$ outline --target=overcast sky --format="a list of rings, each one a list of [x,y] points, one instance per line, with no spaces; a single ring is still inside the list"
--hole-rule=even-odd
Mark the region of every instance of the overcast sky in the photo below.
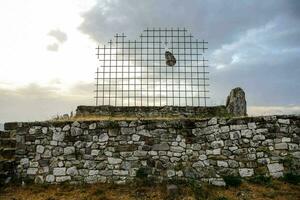
[[[68,113],[79,105],[94,105],[93,93],[94,73],[99,63],[95,55],[95,47],[100,43],[105,43],[117,33],[124,33],[131,39],[135,39],[146,27],[185,27],[198,39],[209,41],[207,57],[209,61],[211,99],[209,101],[210,105],[224,104],[230,89],[239,86],[245,90],[247,97],[249,114],[254,115],[272,113],[300,113],[300,11],[300,0],[192,0],[187,1],[177,0],[77,0],[0,0],[0,22],[1,26],[0,43],[0,122],[9,121],[23,121],[48,119],[57,114]]]

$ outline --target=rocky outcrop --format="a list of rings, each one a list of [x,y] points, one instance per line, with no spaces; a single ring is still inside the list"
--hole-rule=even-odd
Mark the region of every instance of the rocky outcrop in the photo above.
[[[228,97],[227,96],[226,107],[227,111],[234,116],[246,116],[247,114],[247,109],[245,93],[242,88],[238,87],[233,89],[232,89]]]

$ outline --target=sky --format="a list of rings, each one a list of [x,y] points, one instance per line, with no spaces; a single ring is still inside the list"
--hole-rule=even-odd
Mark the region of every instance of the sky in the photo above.
[[[131,39],[136,39],[141,32],[148,27],[185,27],[192,33],[194,37],[208,41],[208,51],[206,56],[209,60],[210,96],[209,105],[225,104],[226,98],[232,88],[240,86],[245,90],[248,106],[249,115],[283,114],[300,113],[300,55],[300,0],[251,0],[190,0],[186,1],[178,0],[73,0],[1,0],[0,5],[0,56],[0,122],[13,121],[27,121],[48,119],[58,114],[70,113],[75,110],[77,105],[94,105],[94,73],[99,64],[95,55],[95,49],[98,44],[105,44],[117,33],[124,33]]]

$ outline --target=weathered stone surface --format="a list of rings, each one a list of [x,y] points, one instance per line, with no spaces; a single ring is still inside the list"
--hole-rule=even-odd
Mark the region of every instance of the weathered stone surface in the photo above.
[[[248,129],[244,130],[241,130],[241,136],[247,138],[252,138],[252,131]]]
[[[28,176],[29,175],[33,175],[37,174],[38,168],[28,168],[27,171]]]
[[[37,145],[36,150],[36,152],[40,154],[44,153],[45,147],[41,145]]]
[[[46,178],[46,182],[51,183],[53,183],[55,180],[55,176],[50,174],[51,175],[47,175]]]
[[[67,181],[74,183],[113,182],[123,183],[133,179],[139,169],[146,168],[147,175],[156,177],[160,180],[172,178],[205,180],[214,185],[224,185],[224,181],[220,176],[238,174],[243,177],[248,177],[254,175],[254,171],[259,167],[269,169],[264,173],[275,178],[281,177],[289,168],[284,169],[281,163],[286,157],[294,163],[298,163],[300,158],[299,144],[300,140],[298,129],[300,118],[287,116],[279,117],[273,116],[271,117],[260,117],[221,119],[216,118],[201,120],[183,120],[167,121],[137,120],[86,122],[78,122],[71,125],[63,122],[55,123],[48,122],[44,124],[22,125],[21,129],[16,131],[17,135],[17,150],[3,149],[9,153],[17,155],[17,169],[20,177],[29,178],[38,183],[57,183]],[[0,144],[8,145],[1,140],[1,132],[0,131]],[[0,162],[0,173],[2,168],[2,162]]]
[[[64,155],[70,155],[74,153],[75,153],[75,147],[72,146],[71,148],[71,146],[69,147],[64,148]]]
[[[76,167],[74,166],[69,168],[68,168],[66,172],[68,174],[66,175],[74,176],[78,175],[78,171]]]
[[[230,132],[230,139],[233,140],[240,139],[241,137],[241,135],[239,131],[232,131],[234,132]]]
[[[130,128],[124,127],[126,128],[121,128],[121,134],[128,135],[136,133],[135,132],[135,128],[133,127],[128,127]]]
[[[225,161],[217,161],[217,166],[220,167],[228,167],[228,163]]]
[[[166,151],[170,149],[169,145],[166,143],[161,143],[159,144],[155,144],[152,146],[152,150],[155,151]]]
[[[69,176],[58,176],[60,177],[56,177],[56,182],[60,183],[63,182],[70,181],[71,179],[71,177]]]
[[[259,135],[261,134],[253,136],[253,141],[261,141],[265,140],[265,136],[263,135]]]
[[[99,135],[99,142],[107,142],[109,138],[108,134],[106,133],[102,133],[104,134]]]
[[[56,176],[65,176],[66,174],[66,168],[54,168],[53,171],[53,175]]]
[[[53,140],[56,141],[63,141],[65,136],[66,135],[62,132],[54,132],[53,135]]]
[[[81,128],[75,127],[71,127],[71,136],[79,136],[83,134],[83,130]]]
[[[108,163],[112,165],[120,164],[122,161],[123,160],[119,158],[115,158],[109,157],[108,159]]]
[[[241,168],[240,170],[239,168],[239,173],[241,177],[249,177],[254,175],[254,170],[249,168]]]
[[[267,166],[270,173],[273,173],[283,171],[284,169],[283,165],[279,163],[274,163],[272,164],[268,164]]]
[[[92,130],[96,129],[97,125],[97,123],[93,123],[89,125],[89,129]]]
[[[224,146],[224,142],[221,140],[217,141],[213,141],[211,144],[211,147],[215,149],[218,148],[223,147]]]
[[[227,111],[235,116],[246,116],[247,114],[246,101],[245,97],[245,93],[242,89],[238,87],[231,90],[230,95],[227,97],[226,106]]]
[[[282,149],[288,149],[288,147],[287,143],[277,143],[279,144],[275,144],[275,149],[281,150]]]
[[[65,131],[69,131],[71,129],[70,125],[65,125],[62,130]]]
[[[290,120],[288,119],[278,119],[278,123],[283,124],[290,124]]]

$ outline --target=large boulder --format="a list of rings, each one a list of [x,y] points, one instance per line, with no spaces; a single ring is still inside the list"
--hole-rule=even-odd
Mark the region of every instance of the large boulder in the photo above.
[[[247,114],[245,92],[239,87],[232,89],[228,97],[227,98],[226,105],[227,112],[235,116],[246,116]]]

